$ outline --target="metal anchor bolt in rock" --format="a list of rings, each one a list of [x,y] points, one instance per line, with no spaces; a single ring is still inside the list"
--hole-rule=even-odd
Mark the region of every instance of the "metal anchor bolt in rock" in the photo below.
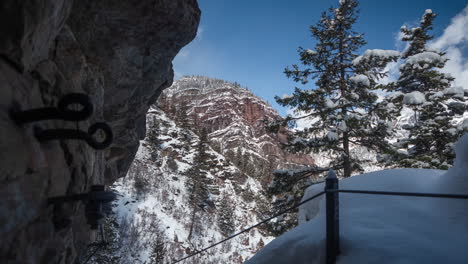
[[[112,130],[108,124],[100,122],[94,124],[89,127],[88,132],[83,131],[75,129],[57,129],[39,130],[35,132],[36,138],[41,142],[53,140],[66,139],[73,139],[82,140],[86,141],[88,145],[95,149],[99,150],[104,149],[108,147],[112,144],[113,139],[113,135]],[[98,141],[92,136],[100,130],[104,133],[104,140]]]
[[[10,111],[10,116],[16,123],[21,124],[45,120],[60,119],[70,121],[80,121],[85,120],[91,116],[93,112],[93,106],[90,99],[88,95],[80,93],[71,93],[62,97],[60,101],[58,102],[57,107],[47,107],[27,110],[21,111]],[[78,105],[82,108],[79,110],[74,110],[69,107],[74,106],[78,106]]]

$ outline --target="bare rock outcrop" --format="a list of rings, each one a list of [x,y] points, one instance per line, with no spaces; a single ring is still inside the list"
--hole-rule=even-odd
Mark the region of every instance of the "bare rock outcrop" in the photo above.
[[[0,237],[0,258],[2,263],[72,263],[80,249],[92,239],[92,234],[87,227],[82,203],[66,204],[60,208],[46,203],[49,197],[86,192],[92,184],[109,183],[125,175],[138,147],[138,140],[145,136],[145,113],[162,91],[172,83],[173,77],[171,61],[180,49],[194,38],[201,13],[195,0],[127,1],[59,0],[55,1],[39,0],[20,1],[6,0],[0,3],[0,127]],[[71,92],[88,93],[95,108],[93,116],[85,121],[76,122],[52,120],[22,124],[13,121],[9,112],[52,106],[56,106],[61,97]],[[106,121],[114,132],[114,142],[110,148],[104,151],[96,151],[82,141],[72,140],[59,140],[39,143],[34,132],[40,129],[68,128],[84,130],[97,121]]]

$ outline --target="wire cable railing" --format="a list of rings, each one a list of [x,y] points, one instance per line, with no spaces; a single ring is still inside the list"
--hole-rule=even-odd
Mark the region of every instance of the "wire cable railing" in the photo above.
[[[295,209],[304,204],[311,201],[316,198],[326,193],[323,191],[319,193],[298,203],[295,205],[279,212],[276,214],[257,223],[224,239],[209,246],[204,248],[184,257],[173,262],[171,263],[174,264],[178,263],[202,253],[216,246],[226,242],[236,237],[268,222],[275,218],[280,216]]]
[[[363,194],[385,195],[398,196],[403,196],[424,197],[441,198],[462,199],[468,199],[468,195],[458,194],[448,194],[438,193],[440,194],[432,193],[423,193],[401,192],[397,192],[379,191],[357,190],[335,189],[337,190],[328,190],[328,192],[350,193]]]
[[[468,195],[462,194],[429,193],[403,192],[378,191],[339,189],[338,186],[338,179],[334,171],[331,169],[325,182],[325,189],[293,206],[279,212],[274,215],[263,220],[222,240],[200,250],[197,250],[193,253],[171,263],[175,264],[191,258],[203,253],[210,249],[226,242],[236,237],[272,220],[273,219],[291,211],[306,203],[307,203],[324,194],[326,194],[326,231],[327,242],[326,263],[335,263],[340,250],[339,245],[339,214],[338,193],[366,194],[373,195],[403,196],[418,197],[440,198],[459,199],[468,199]]]

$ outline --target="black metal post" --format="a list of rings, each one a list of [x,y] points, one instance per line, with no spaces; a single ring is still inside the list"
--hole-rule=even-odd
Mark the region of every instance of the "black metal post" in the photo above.
[[[339,195],[337,191],[330,192],[334,190],[338,190],[338,179],[334,170],[329,170],[325,183],[326,203],[326,264],[335,264],[337,255],[339,255]]]

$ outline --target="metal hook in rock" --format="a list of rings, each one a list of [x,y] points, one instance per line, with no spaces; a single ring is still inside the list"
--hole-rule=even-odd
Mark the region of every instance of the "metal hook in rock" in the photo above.
[[[91,116],[93,112],[93,106],[90,99],[88,95],[80,93],[71,93],[62,97],[58,103],[56,107],[48,107],[33,109],[22,111],[11,111],[10,114],[11,118],[16,122],[20,124],[44,120],[59,119],[70,121],[80,121],[85,120]],[[80,105],[82,109],[78,110],[73,110],[69,107],[74,105]]]
[[[66,139],[75,139],[82,140],[86,141],[88,145],[95,149],[99,150],[104,149],[110,146],[113,140],[113,135],[112,130],[108,124],[100,122],[94,124],[89,127],[88,132],[83,131],[74,129],[51,129],[39,131],[36,132],[36,138],[41,142],[53,140]],[[99,130],[104,131],[105,137],[103,141],[98,141],[92,137]]]

